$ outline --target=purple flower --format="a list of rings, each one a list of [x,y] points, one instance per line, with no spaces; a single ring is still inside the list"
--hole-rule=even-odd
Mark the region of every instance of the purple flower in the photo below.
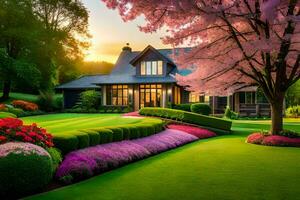
[[[66,177],[71,178],[71,181],[75,181],[80,180],[123,165],[167,150],[199,139],[195,136],[191,135],[181,131],[170,129],[168,129],[158,134],[143,138],[129,141],[124,141],[99,145],[75,151],[68,154],[58,169],[56,175],[57,178],[64,181]]]

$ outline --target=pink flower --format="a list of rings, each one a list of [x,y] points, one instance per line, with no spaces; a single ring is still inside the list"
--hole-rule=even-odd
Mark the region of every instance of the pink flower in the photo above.
[[[261,144],[265,136],[263,134],[259,133],[254,133],[250,135],[249,135],[246,140],[247,143],[257,144]]]
[[[182,131],[188,133],[197,137],[200,139],[208,138],[213,137],[217,136],[216,135],[215,133],[206,129],[201,128],[192,126],[184,125],[174,124],[170,124],[172,125],[168,125],[169,130],[170,129],[174,129]]]
[[[270,135],[272,136],[265,137],[263,141],[262,140],[262,144],[270,146],[287,146],[296,147],[300,147],[300,138],[291,138],[283,136],[275,135]]]

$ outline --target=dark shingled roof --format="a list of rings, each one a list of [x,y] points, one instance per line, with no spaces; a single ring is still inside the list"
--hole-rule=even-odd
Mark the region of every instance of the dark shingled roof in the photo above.
[[[120,55],[117,61],[113,70],[109,75],[98,75],[84,76],[78,79],[65,84],[59,86],[55,88],[60,89],[78,89],[85,88],[90,89],[101,88],[96,85],[111,84],[124,84],[147,83],[176,83],[176,79],[171,75],[177,73],[184,75],[188,74],[187,70],[178,71],[177,69],[173,70],[172,74],[162,77],[148,76],[150,77],[142,77],[136,76],[136,68],[129,63],[138,56],[142,51],[135,51],[123,50]],[[158,49],[159,54],[160,53],[168,59],[171,60],[171,55],[174,51],[171,49]]]

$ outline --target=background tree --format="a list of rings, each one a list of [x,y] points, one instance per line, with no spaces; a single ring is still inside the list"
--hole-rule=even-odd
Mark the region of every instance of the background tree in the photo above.
[[[239,89],[251,86],[257,86],[262,89],[271,106],[272,123],[271,132],[276,135],[283,130],[283,102],[287,89],[300,78],[300,71],[299,67],[300,55],[299,49],[300,45],[300,4],[298,0],[179,0],[160,1],[156,0],[141,1],[137,0],[103,0],[109,8],[117,9],[125,21],[136,19],[140,15],[145,16],[146,24],[139,28],[145,32],[153,32],[163,27],[167,28],[167,36],[163,38],[164,42],[175,47],[183,45],[192,46],[191,50],[177,58],[177,63],[183,67],[192,69],[193,73],[184,77],[177,75],[180,85],[188,85],[190,90],[212,95],[225,94],[230,94]]]
[[[12,0],[8,1],[4,0],[0,0],[0,46],[1,54],[0,67],[1,79],[3,83],[3,91],[2,100],[6,100],[9,96],[13,80],[16,81],[22,82],[34,87],[38,87],[38,80],[40,75],[38,71],[29,56],[32,52],[31,47],[38,44],[37,34],[41,27],[39,21],[35,17],[32,8],[31,0]]]

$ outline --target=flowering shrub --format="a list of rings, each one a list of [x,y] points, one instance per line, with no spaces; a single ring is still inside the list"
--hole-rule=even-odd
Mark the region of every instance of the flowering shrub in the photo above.
[[[246,141],[248,143],[265,145],[270,146],[285,146],[296,147],[300,147],[300,137],[296,138],[292,138],[284,136],[276,135],[265,135],[261,133],[254,133],[250,135],[249,135]]]
[[[167,128],[179,130],[186,132],[195,136],[199,138],[200,139],[208,138],[218,136],[215,133],[206,129],[201,128],[192,126],[185,125],[171,124],[167,126],[169,127]]]
[[[135,117],[142,117],[139,113],[138,111],[134,111],[136,112],[131,112],[123,114],[122,116],[126,116]]]
[[[300,147],[300,138],[291,138],[283,136],[275,135],[271,135],[266,137],[265,137],[263,141],[262,142],[263,145],[274,146],[287,146],[296,147]]]
[[[57,170],[56,177],[63,182],[68,183],[84,179],[108,170],[124,165],[124,164],[138,160],[167,150],[196,140],[199,138],[181,131],[168,129],[168,130],[162,132],[151,136],[135,140],[118,142],[105,144],[87,148],[72,152],[66,155],[64,160]]]
[[[265,136],[264,134],[260,133],[254,133],[250,135],[247,137],[247,138],[246,142],[248,143],[257,144],[261,144]]]
[[[17,108],[20,108],[27,111],[34,111],[38,110],[38,105],[34,103],[29,102],[21,100],[14,100],[13,102],[12,100],[12,105]]]
[[[0,104],[0,111],[7,111],[8,110],[5,104]]]
[[[23,196],[36,192],[41,189],[49,183],[52,177],[52,164],[50,156],[46,150],[39,146],[32,144],[28,143],[16,142],[10,142],[0,145],[0,199],[18,199]]]
[[[31,125],[23,125],[23,124],[22,120],[13,118],[3,118],[5,119],[0,119],[0,144],[9,141],[19,141],[32,143],[43,147],[51,147],[53,146],[53,142],[52,140],[53,138],[51,134],[47,133],[45,129],[40,128],[34,123]]]

